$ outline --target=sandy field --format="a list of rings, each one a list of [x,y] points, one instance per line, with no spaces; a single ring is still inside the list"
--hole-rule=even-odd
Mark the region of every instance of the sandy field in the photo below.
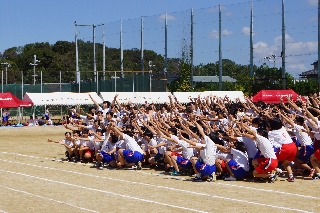
[[[297,177],[294,183],[287,182],[283,176],[273,184],[244,181],[228,182],[220,180],[213,182],[191,182],[191,177],[187,176],[175,177],[161,174],[161,172],[144,168],[140,171],[130,170],[98,170],[94,168],[90,168],[91,164],[70,163],[58,160],[64,157],[64,149],[62,145],[46,142],[47,138],[56,140],[63,139],[66,129],[59,127],[26,127],[0,128],[0,212],[56,212],[126,212],[238,212],[320,212],[320,181],[309,178]]]

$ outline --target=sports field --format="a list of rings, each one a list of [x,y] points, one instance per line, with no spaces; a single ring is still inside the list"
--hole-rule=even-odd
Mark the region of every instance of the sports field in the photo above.
[[[297,177],[294,183],[287,182],[284,177],[272,184],[242,181],[230,182],[219,180],[215,182],[191,182],[190,176],[182,176],[178,178],[161,174],[161,172],[145,168],[139,171],[131,170],[99,170],[90,168],[90,164],[71,163],[58,160],[64,157],[64,147],[58,144],[46,142],[47,138],[56,140],[63,139],[66,129],[62,127],[17,127],[13,128],[0,128],[0,212],[98,212],[236,212],[320,212],[320,181],[307,178]]]

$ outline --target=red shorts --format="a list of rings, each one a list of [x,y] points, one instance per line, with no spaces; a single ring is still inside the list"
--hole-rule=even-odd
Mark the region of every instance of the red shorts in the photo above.
[[[276,168],[277,168],[278,164],[278,160],[277,159],[267,158],[258,158],[257,160],[259,164],[255,169],[255,171],[259,174],[265,174],[272,171]]]
[[[314,152],[314,156],[319,160],[320,160],[320,149],[319,149]]]
[[[225,161],[222,160],[221,163],[221,167],[223,172],[225,173],[229,173],[229,171],[226,165]]]
[[[293,161],[295,159],[297,151],[297,147],[296,147],[295,143],[291,142],[293,143],[287,144],[283,144],[281,147],[279,152],[277,153],[276,154],[278,161],[285,161],[283,160]]]
[[[89,155],[93,156],[93,150],[87,150],[86,149],[85,154],[91,154]]]
[[[171,156],[182,156],[182,155],[176,152],[171,152]]]

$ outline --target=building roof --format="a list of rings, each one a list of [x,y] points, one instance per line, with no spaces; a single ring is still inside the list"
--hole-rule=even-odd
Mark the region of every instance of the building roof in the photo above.
[[[219,76],[193,76],[193,81],[196,82],[215,82],[213,83],[219,82]],[[236,79],[232,78],[229,76],[222,76],[222,82],[237,82]]]

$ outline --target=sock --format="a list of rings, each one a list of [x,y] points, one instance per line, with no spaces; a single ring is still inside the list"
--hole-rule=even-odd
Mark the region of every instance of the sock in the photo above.
[[[196,173],[196,177],[199,177],[200,179],[201,175],[199,172],[197,175]]]
[[[293,176],[293,174],[289,174],[289,178],[292,178]]]
[[[320,173],[316,173],[317,176],[320,177]]]

